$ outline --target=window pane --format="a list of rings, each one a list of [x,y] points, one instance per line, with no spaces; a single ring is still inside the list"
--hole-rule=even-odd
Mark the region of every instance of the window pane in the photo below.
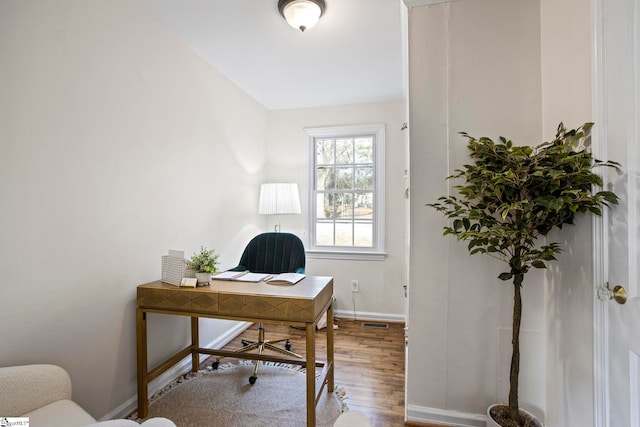
[[[334,246],[333,239],[333,222],[316,222],[316,240],[315,244],[319,246]]]
[[[316,199],[316,217],[319,219],[329,219],[334,217],[334,203],[335,193],[318,193]]]
[[[336,232],[335,239],[335,246],[353,246],[352,226],[352,222],[336,222],[335,227]]]
[[[355,189],[369,190],[373,188],[373,166],[368,166],[364,167],[355,167]]]
[[[353,189],[353,167],[350,166],[346,167],[336,167],[336,188],[342,190],[349,190]]]
[[[334,157],[334,141],[331,139],[315,139],[316,147],[316,164],[320,165],[327,164],[332,164],[335,162]]]
[[[349,193],[344,193],[342,194],[336,194],[336,210],[340,219],[353,219],[353,194]]]
[[[335,162],[338,164],[346,164],[353,163],[354,159],[353,152],[353,139],[337,139],[335,143],[336,143],[336,157]]]
[[[373,247],[373,226],[371,222],[356,222],[354,225],[354,242],[355,246],[362,247]]]
[[[318,167],[316,171],[316,184],[317,190],[335,189],[335,169],[332,167]]]
[[[368,192],[366,193],[356,193],[355,198],[356,201],[354,207],[354,216],[359,219],[373,219],[373,193]]]
[[[351,209],[347,199],[347,195],[340,193],[335,194],[335,218],[347,218],[351,216],[350,209]]]
[[[357,138],[355,141],[355,163],[373,163],[373,138],[368,137],[366,138]]]

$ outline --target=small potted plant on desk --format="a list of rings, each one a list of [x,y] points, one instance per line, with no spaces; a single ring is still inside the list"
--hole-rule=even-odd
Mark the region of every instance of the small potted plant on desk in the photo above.
[[[464,132],[473,163],[465,166],[447,179],[463,179],[463,184],[453,186],[459,194],[440,197],[437,203],[428,204],[453,221],[443,229],[445,235],[451,234],[459,240],[467,241],[470,254],[483,253],[505,262],[505,271],[498,276],[500,280],[512,282],[514,291],[512,351],[508,405],[492,405],[488,410],[488,426],[518,427],[543,425],[519,407],[518,394],[520,355],[519,336],[522,315],[521,289],[526,274],[532,267],[545,269],[561,250],[560,245],[554,242],[549,243],[544,240],[554,228],[560,228],[565,224],[572,224],[577,215],[590,213],[601,216],[601,207],[618,204],[618,197],[610,191],[593,192],[594,188],[602,186],[602,179],[591,170],[597,166],[618,168],[619,164],[612,161],[603,162],[593,158],[589,150],[589,134],[593,123],[587,123],[575,130],[567,131],[561,122],[554,140],[535,147],[517,146],[503,138],[497,143],[488,138],[475,139]]]
[[[194,271],[196,276],[198,286],[207,286],[211,280],[213,274],[217,272],[217,266],[218,254],[216,254],[214,249],[210,250],[203,246],[201,246],[200,251],[193,255],[187,265],[187,269]]]

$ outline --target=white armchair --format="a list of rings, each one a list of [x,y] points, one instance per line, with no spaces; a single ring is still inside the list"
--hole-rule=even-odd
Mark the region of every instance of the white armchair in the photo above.
[[[71,400],[71,380],[67,372],[58,365],[32,365],[5,367],[0,367],[0,415],[6,417],[28,417],[30,427],[142,427],[137,422],[122,419],[98,422],[82,408]],[[176,427],[173,422],[165,418],[153,418],[144,422],[142,426],[147,427]]]

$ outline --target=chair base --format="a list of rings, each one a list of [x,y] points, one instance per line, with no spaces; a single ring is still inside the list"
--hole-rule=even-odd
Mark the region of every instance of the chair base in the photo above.
[[[303,356],[290,350],[291,348],[291,344],[289,338],[285,338],[273,340],[264,340],[264,325],[260,322],[258,329],[258,341],[252,341],[242,340],[243,347],[235,351],[234,353],[242,353],[257,350],[258,354],[262,354],[266,350],[268,350],[286,355],[292,357],[303,358]],[[253,375],[249,377],[249,383],[253,385],[256,381],[258,376],[259,361],[256,360]],[[223,357],[216,357],[216,361],[212,365],[212,369],[217,369],[220,361]],[[282,342],[285,341],[285,349],[283,349],[274,345],[276,343]]]

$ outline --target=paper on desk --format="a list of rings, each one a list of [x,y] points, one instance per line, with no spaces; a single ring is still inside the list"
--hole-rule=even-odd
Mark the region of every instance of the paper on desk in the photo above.
[[[224,271],[226,272],[221,272],[214,275],[212,279],[219,280],[231,280],[239,277],[248,273],[247,271]]]
[[[267,279],[273,276],[269,274],[259,273],[253,273],[249,271],[227,271],[225,272],[219,273],[213,276],[213,280],[229,280],[233,281],[254,282],[259,282]]]
[[[273,276],[269,274],[259,273],[255,273],[249,272],[245,274],[233,279],[233,280],[237,281],[250,282],[260,282],[264,280],[266,280],[272,277]]]

